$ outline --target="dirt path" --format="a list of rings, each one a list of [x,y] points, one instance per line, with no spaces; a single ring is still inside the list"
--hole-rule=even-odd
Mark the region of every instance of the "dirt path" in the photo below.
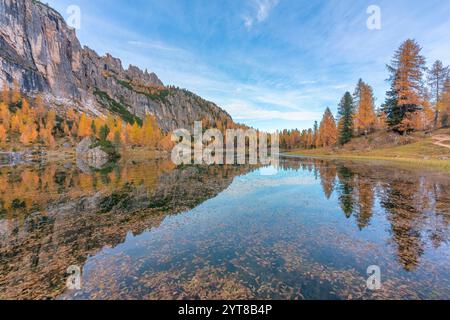
[[[448,141],[450,141],[450,135],[437,135],[433,137],[433,143],[438,146],[444,147],[450,149],[450,145],[448,144],[443,143],[443,142]]]

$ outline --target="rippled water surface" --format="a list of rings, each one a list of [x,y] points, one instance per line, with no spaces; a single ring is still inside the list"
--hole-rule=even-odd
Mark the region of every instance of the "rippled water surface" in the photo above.
[[[450,227],[450,175],[443,173],[410,169],[385,164],[297,159],[283,159],[279,168],[259,168],[243,166],[175,167],[167,160],[141,163],[123,163],[100,171],[78,168],[76,164],[6,167],[0,169],[0,298],[119,299],[376,299],[450,299]],[[81,290],[66,289],[67,269],[72,264],[82,269]],[[377,292],[367,289],[367,268],[374,265],[380,267],[382,286]]]

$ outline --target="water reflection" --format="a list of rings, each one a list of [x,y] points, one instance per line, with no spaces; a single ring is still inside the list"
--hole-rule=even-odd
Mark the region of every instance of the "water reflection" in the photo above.
[[[450,184],[447,174],[424,172],[385,165],[305,159],[283,159],[276,175],[266,175],[270,171],[242,166],[174,167],[169,160],[140,163],[124,163],[98,171],[81,170],[74,165],[58,165],[10,167],[0,168],[0,298],[95,298],[150,299],[253,298],[304,299],[449,298],[449,258]],[[381,265],[383,272],[384,286],[381,292],[369,292],[365,286],[366,268],[373,264]],[[71,265],[83,266],[83,290],[76,292],[65,291],[66,268]]]
[[[67,267],[71,265],[83,265],[87,258],[105,247],[113,247],[124,242],[128,233],[139,234],[148,229],[158,226],[165,216],[188,210],[216,195],[227,187],[235,176],[250,171],[247,166],[195,167],[176,168],[169,159],[136,164],[132,162],[110,167],[100,171],[87,172],[73,165],[62,166],[51,164],[40,167],[29,166],[0,168],[0,298],[38,298],[55,297],[64,290]]]

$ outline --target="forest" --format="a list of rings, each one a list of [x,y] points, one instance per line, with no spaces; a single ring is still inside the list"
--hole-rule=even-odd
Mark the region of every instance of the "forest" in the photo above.
[[[169,134],[164,134],[159,127],[155,116],[147,114],[141,124],[136,121],[129,123],[124,121],[118,116],[111,114],[104,116],[94,116],[71,109],[65,110],[63,114],[58,113],[53,109],[46,106],[42,97],[38,95],[32,99],[26,97],[20,92],[18,84],[14,83],[12,90],[5,83],[0,94],[0,145],[3,149],[8,147],[13,150],[36,145],[53,149],[65,143],[73,144],[86,137],[91,136],[101,141],[108,141],[117,146],[143,146],[155,149],[170,149],[172,144]]]
[[[389,131],[404,135],[417,131],[429,132],[441,128],[448,127],[450,111],[450,80],[449,67],[444,65],[440,60],[434,62],[431,68],[427,68],[425,58],[421,53],[422,47],[414,40],[408,38],[395,53],[391,62],[388,66],[390,90],[386,94],[385,102],[379,108],[375,104],[375,99],[372,87],[360,78],[353,93],[346,92],[339,103],[337,115],[334,116],[330,108],[326,108],[320,124],[316,121],[313,128],[302,130],[286,130],[280,131],[280,147],[284,149],[311,149],[343,146],[356,137],[365,136],[377,131]]]

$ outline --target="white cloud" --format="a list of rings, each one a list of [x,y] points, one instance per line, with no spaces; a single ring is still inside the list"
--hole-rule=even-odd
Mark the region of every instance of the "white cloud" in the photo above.
[[[249,29],[253,26],[253,19],[247,16],[244,16],[243,18],[245,27]]]
[[[271,10],[277,5],[279,1],[277,0],[261,0],[257,1],[257,13],[256,17],[258,21],[258,22],[262,22],[266,20],[267,19],[269,15]]]
[[[271,11],[276,7],[279,2],[279,0],[255,0],[254,3],[254,11],[251,16],[247,15],[246,14],[243,18],[245,27],[248,29],[252,28],[255,22],[256,22],[260,23],[265,21],[269,16]]]
[[[233,116],[233,118],[239,121],[248,120],[276,120],[299,121],[313,121],[321,118],[321,113],[317,112],[305,111],[290,111],[286,112],[275,110],[268,110],[262,109],[250,104],[246,101],[239,100],[235,100],[230,103],[225,105],[225,109]]]
[[[318,183],[314,177],[310,176],[301,176],[301,175],[286,177],[276,175],[271,177],[261,175],[259,176],[254,176],[253,179],[240,179],[236,181],[227,189],[223,192],[228,196],[239,197],[252,193],[257,192],[257,189],[260,189],[270,187],[277,188],[275,187],[292,186],[297,186],[301,185],[306,186],[317,185]]]
[[[151,49],[163,51],[181,52],[184,50],[177,47],[171,46],[159,41],[145,41],[131,40],[127,42],[133,46],[146,49]]]

